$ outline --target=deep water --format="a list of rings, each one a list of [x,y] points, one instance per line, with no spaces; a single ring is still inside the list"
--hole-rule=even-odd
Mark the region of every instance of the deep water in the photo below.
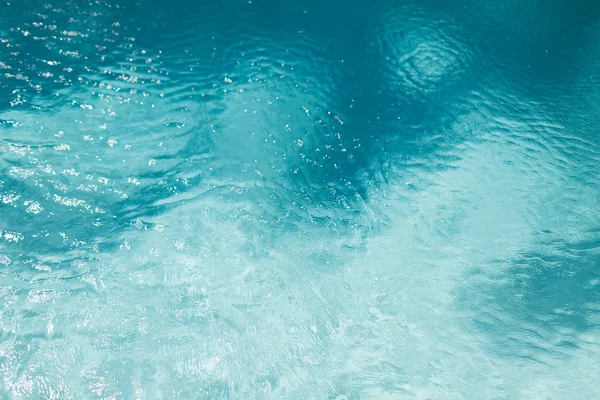
[[[597,399],[600,395],[600,3],[582,0],[433,0],[429,1],[151,0],[2,0],[0,7],[0,398],[95,399]]]

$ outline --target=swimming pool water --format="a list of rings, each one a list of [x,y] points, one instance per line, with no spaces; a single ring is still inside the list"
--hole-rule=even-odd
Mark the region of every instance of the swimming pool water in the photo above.
[[[600,399],[600,18],[600,5],[585,0],[453,0],[348,2],[269,0],[174,1],[144,0],[2,0],[0,10],[0,398],[96,399]]]

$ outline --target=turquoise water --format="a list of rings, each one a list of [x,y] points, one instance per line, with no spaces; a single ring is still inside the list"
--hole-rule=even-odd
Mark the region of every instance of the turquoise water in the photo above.
[[[584,0],[534,0],[374,1],[370,2],[242,0],[203,1],[113,0],[3,0],[0,10],[0,398],[97,399],[600,399],[600,5]]]

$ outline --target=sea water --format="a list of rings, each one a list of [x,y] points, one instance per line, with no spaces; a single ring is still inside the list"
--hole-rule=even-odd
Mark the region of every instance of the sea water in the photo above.
[[[600,4],[587,0],[317,1],[263,0],[2,0],[0,7],[0,393],[2,398],[88,399],[600,399]]]

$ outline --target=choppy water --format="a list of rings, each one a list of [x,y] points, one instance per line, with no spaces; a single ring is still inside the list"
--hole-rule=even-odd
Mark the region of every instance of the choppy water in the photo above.
[[[241,0],[204,1],[112,0],[11,0],[0,4],[0,388],[3,397],[49,398],[378,399],[600,399],[600,14],[600,6],[586,0],[534,0],[374,1],[370,2]]]

